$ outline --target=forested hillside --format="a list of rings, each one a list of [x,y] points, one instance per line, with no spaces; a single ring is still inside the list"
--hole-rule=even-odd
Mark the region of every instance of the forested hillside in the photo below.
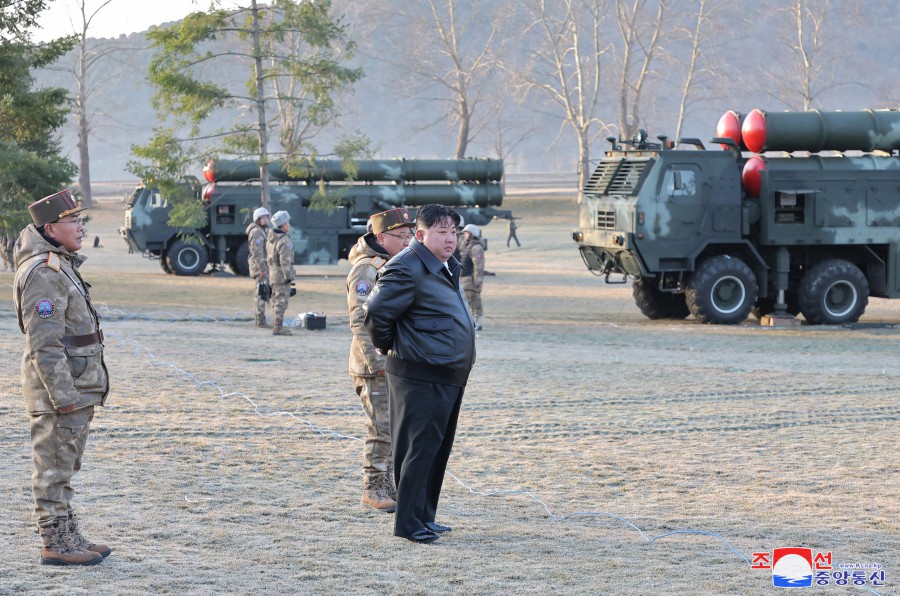
[[[658,2],[644,2],[628,28],[623,29],[616,13],[616,4],[632,6],[632,2],[601,2],[595,28],[583,12],[567,24],[564,0],[545,1],[549,11],[541,16],[534,0],[500,0],[490,3],[442,2],[435,5],[455,7],[459,56],[467,63],[486,57],[466,73],[471,117],[465,156],[504,157],[508,171],[575,171],[580,158],[577,139],[562,107],[545,87],[556,83],[545,59],[553,57],[552,32],[582,27],[580,41],[596,31],[595,46],[580,47],[582,72],[595,80],[580,79],[582,87],[596,86],[596,103],[588,117],[591,153],[595,156],[607,145],[605,137],[621,133],[627,124],[674,137],[683,105],[682,135],[710,139],[720,114],[729,109],[746,112],[755,107],[773,110],[815,108],[835,111],[890,107],[900,103],[900,67],[891,44],[900,28],[894,4],[875,0],[832,2],[807,0],[806,20],[800,25],[789,9],[797,2],[770,0],[740,4],[723,0],[668,0],[659,21]],[[359,130],[373,140],[378,157],[452,157],[458,150],[459,126],[450,113],[459,108],[445,52],[427,0],[335,0],[334,11],[345,16],[359,49],[353,63],[366,73],[351,95],[341,98],[344,116],[316,142],[321,153],[328,153],[339,133]],[[144,33],[111,39],[89,39],[90,47],[102,54],[89,82],[97,88],[87,107],[92,115],[91,167],[94,180],[131,178],[125,170],[131,145],[146,142],[157,122],[151,103],[153,90],[145,78],[152,53]],[[75,89],[71,54],[53,69],[39,72],[39,83]],[[68,123],[62,142],[76,162],[74,123]],[[561,55],[562,64],[575,65],[573,52]],[[568,69],[568,85],[575,85],[577,70]],[[436,21],[449,27],[447,13]],[[702,7],[704,17],[698,30],[696,21]],[[803,25],[803,53],[798,43]]]

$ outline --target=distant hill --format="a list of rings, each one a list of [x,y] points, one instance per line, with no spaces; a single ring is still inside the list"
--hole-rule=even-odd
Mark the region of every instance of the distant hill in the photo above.
[[[720,115],[728,109],[747,111],[755,106],[779,111],[786,106],[777,100],[779,80],[791,52],[781,36],[791,31],[786,15],[778,10],[788,2],[769,0],[749,4],[719,3],[721,9],[709,38],[707,52],[714,55],[719,83],[695,91],[701,97],[687,118],[683,135],[709,140]],[[424,128],[426,124],[440,119],[443,107],[439,101],[410,98],[404,73],[380,58],[391,49],[390,36],[410,34],[372,26],[360,44],[358,63],[367,74],[346,102],[346,113],[331,132],[326,132],[319,141],[320,150],[329,151],[337,132],[360,130],[381,147],[379,157],[447,157],[453,155],[455,131],[442,127]],[[90,39],[90,43],[109,52],[99,65],[95,92],[90,104],[97,113],[90,147],[93,180],[120,180],[132,177],[124,170],[132,145],[147,142],[157,121],[151,106],[152,89],[144,77],[151,57],[145,32],[110,39]],[[894,59],[894,35],[872,35],[873,31],[900,32],[900,23],[894,3],[864,0],[836,3],[853,9],[853,23],[834,20],[827,32],[828,49],[836,58],[825,70],[838,84],[822,93],[821,107],[826,110],[886,107],[900,98],[900,61]],[[561,124],[558,116],[519,105],[509,96],[505,118],[534,127],[535,131],[506,158],[507,171],[574,171],[578,153],[571,137],[565,131],[555,143]],[[687,61],[689,47],[683,38],[677,39],[673,32],[663,61],[657,62],[658,76],[643,93],[646,103],[643,125],[651,134],[674,134],[678,91],[684,73],[677,63]],[[39,84],[75,88],[74,78],[60,66],[38,73]],[[404,6],[403,0],[368,1],[351,4],[353,15],[368,15],[363,8],[382,10]],[[473,156],[494,157],[493,140],[486,137],[475,140],[468,153]],[[697,2],[689,0],[672,0],[670,10],[689,20]],[[67,125],[61,140],[73,159],[77,156],[72,124]],[[601,110],[607,123],[616,121],[613,100]],[[594,148],[595,155],[606,146],[602,133]],[[404,63],[402,56],[388,56],[392,62]],[[613,98],[615,90],[611,79],[607,82]]]

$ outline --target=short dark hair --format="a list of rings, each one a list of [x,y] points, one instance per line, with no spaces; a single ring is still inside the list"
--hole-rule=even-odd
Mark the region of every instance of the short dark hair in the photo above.
[[[417,229],[428,229],[447,219],[453,220],[454,225],[458,227],[461,221],[460,215],[454,210],[444,205],[438,204],[429,204],[421,207],[417,210],[416,217],[416,225]]]

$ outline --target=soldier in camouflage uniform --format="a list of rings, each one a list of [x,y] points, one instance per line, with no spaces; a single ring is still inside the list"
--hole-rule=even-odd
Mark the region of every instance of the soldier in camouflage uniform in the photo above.
[[[481,295],[484,272],[484,247],[481,230],[475,224],[469,224],[464,227],[464,239],[460,262],[462,266],[460,275],[462,284],[470,310],[474,320],[476,330],[481,330],[483,323],[483,311]]]
[[[271,328],[266,321],[266,307],[269,297],[261,293],[259,289],[261,284],[268,286],[269,282],[268,275],[268,268],[266,252],[269,218],[270,214],[263,206],[254,211],[253,216],[254,221],[247,227],[249,254],[248,261],[250,277],[257,282],[256,300],[256,327]]]
[[[285,211],[278,211],[272,217],[273,228],[269,233],[266,250],[273,304],[273,335],[293,335],[290,330],[283,327],[284,314],[287,309],[291,286],[294,276],[293,264],[294,256],[293,244],[289,234],[290,226],[290,215]]]
[[[108,374],[103,357],[103,339],[98,316],[92,305],[88,285],[77,270],[86,258],[75,253],[82,247],[84,230],[78,214],[82,210],[67,189],[29,205],[33,223],[22,231],[16,244],[15,260],[17,267],[14,298],[19,324],[26,340],[21,369],[25,406],[30,417],[33,458],[33,492],[38,529],[42,539],[41,563],[53,565],[91,565],[101,562],[112,550],[106,545],[91,543],[82,536],[71,503],[74,493],[70,480],[80,468],[96,404],[103,405],[109,390]]]
[[[396,495],[391,462],[391,446],[389,408],[384,373],[384,356],[377,352],[364,326],[366,302],[375,284],[378,271],[395,255],[404,249],[413,237],[411,231],[415,224],[411,221],[407,210],[400,208],[373,215],[370,219],[371,231],[362,236],[351,250],[348,258],[352,267],[347,279],[347,299],[353,336],[349,355],[349,371],[367,417],[367,435],[364,447],[364,487],[361,502],[379,511],[394,512],[396,505]]]

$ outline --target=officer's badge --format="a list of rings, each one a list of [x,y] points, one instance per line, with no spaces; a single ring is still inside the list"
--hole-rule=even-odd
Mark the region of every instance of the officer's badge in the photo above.
[[[55,305],[51,300],[47,299],[38,299],[35,304],[35,310],[37,315],[41,318],[45,319],[50,317],[54,314],[55,310]]]
[[[356,288],[356,294],[359,296],[367,296],[370,292],[372,288],[371,287],[370,283],[364,280],[362,280],[357,283]]]

